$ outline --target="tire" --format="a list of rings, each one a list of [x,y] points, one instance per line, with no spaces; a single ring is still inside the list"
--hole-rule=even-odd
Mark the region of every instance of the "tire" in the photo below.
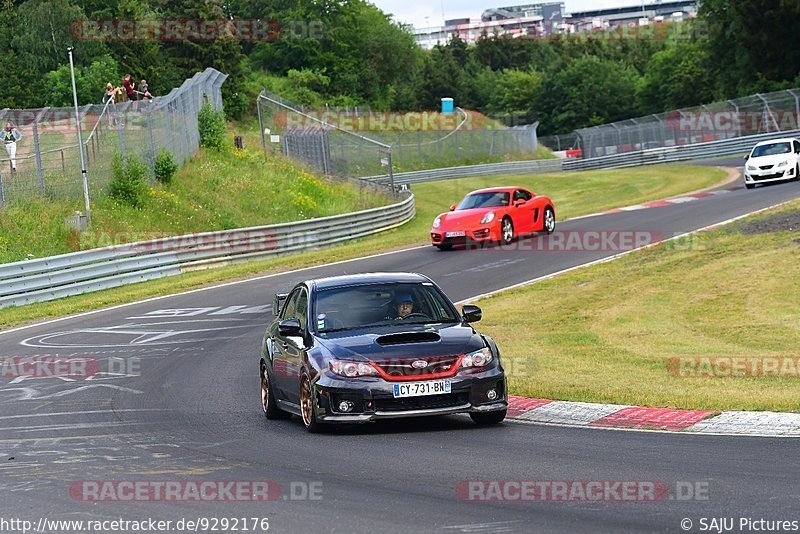
[[[267,419],[272,420],[287,419],[291,417],[289,413],[284,411],[279,408],[275,399],[274,393],[266,366],[262,364],[261,367],[261,397],[262,411]]]
[[[326,429],[326,425],[318,421],[316,413],[317,403],[310,380],[306,374],[303,374],[300,381],[300,395],[301,417],[306,430],[311,433],[318,433],[322,432]]]
[[[514,238],[514,230],[513,223],[509,217],[504,217],[501,223],[501,244],[506,245],[510,244]]]
[[[544,213],[544,217],[543,228],[542,232],[546,234],[551,234],[555,229],[556,222],[555,217],[554,210],[550,206],[546,206]]]
[[[745,183],[745,187],[748,189],[753,189],[755,186],[755,184]]]
[[[792,181],[796,181],[800,180],[800,164],[799,162],[796,166],[795,173],[794,177]]]
[[[504,420],[507,413],[507,408],[502,410],[489,412],[472,412],[469,414],[474,423],[481,426],[498,424]]]

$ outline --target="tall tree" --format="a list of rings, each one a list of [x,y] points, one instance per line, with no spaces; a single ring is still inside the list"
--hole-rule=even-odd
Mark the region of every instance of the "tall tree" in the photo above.
[[[700,6],[699,14],[709,39],[712,62],[721,92],[727,96],[737,96],[758,90],[766,90],[777,87],[776,83],[794,79],[800,72],[800,48],[797,43],[800,32],[800,2],[796,0],[704,0]]]

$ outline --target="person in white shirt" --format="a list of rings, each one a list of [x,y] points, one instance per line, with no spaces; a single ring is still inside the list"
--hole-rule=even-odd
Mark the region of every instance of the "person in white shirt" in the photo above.
[[[18,129],[14,128],[11,122],[8,121],[5,128],[2,132],[2,140],[11,163],[11,172],[16,173],[16,143],[22,138],[22,134]]]

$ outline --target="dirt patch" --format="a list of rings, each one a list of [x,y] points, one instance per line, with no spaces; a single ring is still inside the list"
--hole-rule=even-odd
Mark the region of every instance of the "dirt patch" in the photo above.
[[[800,210],[774,214],[765,218],[745,223],[741,223],[736,226],[736,229],[743,234],[748,235],[753,235],[783,231],[800,231]],[[800,242],[798,238],[795,242]]]

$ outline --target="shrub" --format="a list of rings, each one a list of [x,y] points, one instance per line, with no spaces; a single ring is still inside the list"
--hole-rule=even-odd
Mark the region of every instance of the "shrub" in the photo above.
[[[109,196],[123,203],[135,208],[139,208],[144,205],[145,199],[147,176],[147,168],[139,157],[129,156],[123,159],[119,155],[115,155],[112,165],[112,178],[109,188]]]
[[[165,184],[170,184],[174,175],[179,167],[175,162],[171,153],[163,148],[156,158],[154,171],[156,180],[160,183]]]
[[[207,102],[205,102],[198,114],[198,125],[200,140],[200,146],[208,148],[221,148],[224,142],[225,128],[225,122],[224,113],[215,109]]]

